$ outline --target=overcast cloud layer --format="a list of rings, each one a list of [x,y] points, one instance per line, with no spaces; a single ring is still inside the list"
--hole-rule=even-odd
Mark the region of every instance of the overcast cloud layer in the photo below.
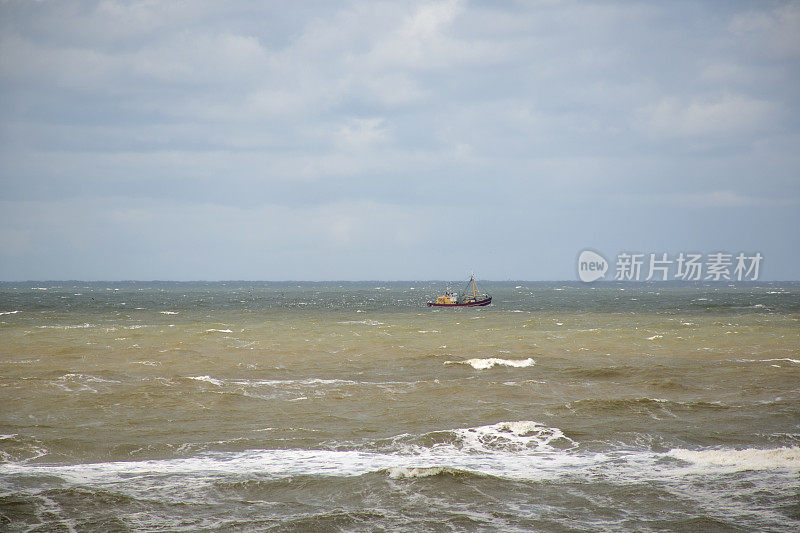
[[[798,279],[800,271],[800,3],[794,2],[394,2],[123,2],[10,2],[0,2],[0,279],[461,279],[473,269],[484,279],[574,279],[577,252],[589,246],[612,259],[617,252],[761,252],[764,258],[762,279]]]

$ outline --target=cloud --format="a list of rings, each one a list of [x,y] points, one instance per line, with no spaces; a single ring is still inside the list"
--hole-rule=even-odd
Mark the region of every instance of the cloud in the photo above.
[[[379,263],[386,265],[429,241],[430,218],[424,209],[365,200],[345,200],[325,204],[288,207],[276,203],[247,208],[204,203],[180,204],[161,200],[87,199],[77,198],[63,201],[0,202],[2,230],[0,234],[0,277],[26,277],[22,271],[14,270],[21,256],[46,257],[53,253],[82,255],[103,268],[93,267],[99,277],[101,269],[110,269],[125,277],[209,279],[227,270],[227,277],[255,279],[264,278],[294,278],[293,270],[308,276],[319,266],[316,262],[300,268],[296,261],[319,254],[342,257],[380,253]],[[289,264],[279,264],[277,257],[290,258]],[[186,273],[169,264],[174,259]],[[81,277],[78,271],[62,276]]]
[[[678,205],[683,206],[705,208],[732,208],[755,207],[784,207],[800,205],[800,198],[796,197],[762,197],[738,193],[730,190],[717,190],[719,191],[685,194],[680,194],[670,197],[668,194],[667,198]]]
[[[729,26],[730,31],[739,38],[746,39],[748,44],[754,48],[769,54],[790,58],[797,58],[800,54],[800,3],[796,2],[787,2],[765,10],[753,10],[735,15],[732,19]]]
[[[556,261],[540,262],[525,254],[529,243],[545,254],[563,252],[571,276],[576,246],[586,246],[585,220],[607,220],[635,205],[662,205],[666,211],[709,206],[716,212],[790,211],[798,197],[798,120],[797,3],[746,5],[731,3],[654,4],[549,2],[480,3],[450,0],[320,2],[290,5],[236,1],[200,2],[0,2],[0,188],[4,202],[0,233],[18,273],[70,257],[77,273],[104,261],[94,245],[126,258],[101,277],[138,276],[132,265],[151,275],[175,267],[172,276],[229,276],[223,256],[242,257],[275,273],[267,256],[281,257],[286,275],[322,276],[329,257],[338,254],[339,276],[387,276],[385,268],[421,266],[433,270],[471,259],[469,254],[429,258],[441,243],[466,250],[476,237],[501,276],[524,259],[557,279]],[[679,235],[666,226],[658,231],[610,235],[677,239]],[[692,209],[694,226],[703,226],[705,209]],[[772,231],[768,221],[752,216],[754,227]],[[800,227],[795,213],[778,227]],[[137,254],[116,247],[119,239],[132,244]],[[610,243],[624,250],[635,243]]]
[[[719,96],[703,98],[693,98],[688,102],[675,97],[666,97],[640,110],[636,127],[657,138],[696,138],[705,137],[714,140],[721,138],[725,139],[758,132],[771,123],[776,116],[777,106],[767,101],[753,98],[743,95],[725,93]]]
[[[387,140],[388,136],[388,129],[383,118],[379,118],[351,119],[343,126],[338,131],[336,137],[337,140],[350,148],[362,149]]]

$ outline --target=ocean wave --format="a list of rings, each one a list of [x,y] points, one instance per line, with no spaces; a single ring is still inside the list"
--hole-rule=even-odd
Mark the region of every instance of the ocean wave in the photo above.
[[[58,378],[59,380],[66,381],[73,381],[95,383],[122,383],[117,380],[106,379],[91,375],[76,373],[68,373]]]
[[[0,316],[5,315],[10,315],[20,313],[20,311],[18,310],[13,310],[15,311],[0,312]]]
[[[473,358],[462,361],[445,361],[444,364],[463,364],[471,366],[477,370],[483,370],[492,368],[497,365],[521,368],[532,366],[536,363],[532,358],[517,360],[494,358]]]
[[[681,410],[695,409],[714,410],[722,410],[730,408],[731,406],[718,401],[710,402],[700,400],[694,401],[675,401],[662,398],[639,397],[635,398],[587,398],[566,403],[564,407],[573,412],[603,413],[608,412],[622,414],[628,412],[633,412],[639,414],[648,414],[652,418],[659,420],[662,414],[673,419],[678,416],[670,409]]]
[[[84,324],[70,325],[46,325],[36,326],[37,329],[63,329],[67,330],[76,329],[86,329],[90,328],[99,327],[97,324],[85,323]]]
[[[90,375],[75,373],[68,373],[49,383],[69,393],[83,392],[98,393],[100,389],[97,387],[106,387],[110,384],[118,384],[122,382],[116,380],[106,379]]]
[[[6,463],[23,465],[47,455],[48,451],[41,441],[29,436],[23,436],[15,433],[0,435],[0,464]]]
[[[578,445],[558,428],[551,427],[532,421],[507,421],[489,425],[438,430],[417,435],[403,434],[369,443],[358,442],[345,447],[345,449],[355,449],[386,453],[396,453],[404,455],[425,457],[429,456],[438,458],[466,454],[470,456],[484,455],[489,456],[520,455],[556,452],[573,449]]]
[[[685,462],[699,466],[723,468],[730,471],[763,470],[783,469],[800,472],[800,447],[783,447],[772,449],[761,449],[751,448],[739,450],[731,449],[691,450],[678,448],[670,450],[667,455]]]
[[[140,482],[159,487],[172,483],[185,484],[187,479],[194,485],[207,481],[213,482],[223,475],[257,475],[262,479],[283,479],[301,476],[348,477],[379,473],[393,479],[412,479],[442,476],[476,476],[529,481],[542,481],[568,478],[572,479],[611,480],[615,483],[641,483],[644,479],[683,484],[693,476],[724,475],[749,470],[769,471],[775,481],[797,483],[797,474],[800,470],[800,448],[691,450],[676,448],[664,453],[645,450],[613,449],[603,453],[580,451],[577,446],[562,449],[549,445],[554,437],[565,438],[556,428],[547,428],[534,422],[520,421],[446,431],[456,435],[473,434],[472,445],[466,446],[457,442],[420,449],[390,452],[361,449],[255,449],[240,451],[202,451],[192,447],[183,451],[196,455],[161,459],[74,464],[48,464],[31,461],[39,458],[45,450],[31,442],[19,442],[19,449],[9,450],[0,466],[0,475],[54,476],[83,485]],[[4,447],[18,438],[4,435]]]
[[[394,479],[415,478],[422,478],[446,475],[475,475],[470,472],[465,471],[442,466],[418,467],[413,467],[399,466],[387,469],[386,472],[390,478]]]
[[[221,329],[209,328],[211,329],[207,329],[204,331],[208,333],[212,332],[227,333],[232,333],[232,330],[230,329]]]
[[[738,359],[734,361],[743,363],[748,362],[778,362],[783,361],[790,362],[796,364],[800,364],[800,360],[796,359],[788,358],[772,358],[768,359]]]
[[[451,431],[458,437],[457,443],[459,447],[470,451],[491,452],[497,451],[516,452],[527,450],[554,450],[554,444],[559,444],[561,448],[572,448],[578,444],[564,434],[559,428],[549,427],[533,421],[512,421],[483,426],[456,429]]]
[[[213,378],[207,375],[201,376],[188,376],[185,378],[197,381],[205,382],[213,384],[217,386],[222,386],[223,382],[221,380]]]
[[[34,464],[19,462],[0,463],[0,475],[19,474],[29,476],[55,476],[70,482],[103,484],[128,483],[133,478],[153,478],[150,482],[162,484],[154,476],[191,476],[195,485],[200,479],[226,475],[257,474],[277,479],[301,476],[347,477],[373,473],[382,473],[391,477],[427,477],[448,473],[458,473],[514,479],[551,479],[565,475],[564,469],[573,470],[591,465],[597,459],[570,455],[562,452],[538,454],[459,452],[449,448],[428,450],[417,454],[385,453],[356,450],[301,449],[275,449],[228,452],[202,452],[194,456],[163,459],[74,464]]]
[[[349,385],[358,384],[371,384],[366,382],[361,382],[350,380],[336,379],[306,378],[308,379],[288,380],[232,380],[232,383],[240,385],[249,385],[253,386],[268,385],[272,386],[291,385],[313,386],[318,385],[340,385],[345,384]],[[382,383],[374,383],[378,384]]]
[[[373,320],[369,320],[365,319],[366,320],[361,320],[341,321],[337,323],[340,324],[345,325],[356,324],[367,325],[372,326],[385,325],[385,323]]]

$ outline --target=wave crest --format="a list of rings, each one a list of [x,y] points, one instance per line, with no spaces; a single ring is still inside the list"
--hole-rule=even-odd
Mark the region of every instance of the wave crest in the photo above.
[[[453,430],[461,447],[473,452],[516,452],[529,450],[538,451],[549,451],[555,448],[566,449],[574,447],[577,443],[563,434],[560,429],[546,426],[533,421],[515,421],[511,422],[502,422],[490,425]]]
[[[473,358],[462,361],[445,361],[445,364],[463,364],[471,366],[477,370],[483,370],[492,368],[497,365],[521,368],[532,366],[536,363],[532,358],[528,358],[520,360],[505,359],[497,358]]]
[[[670,450],[667,455],[680,460],[700,466],[719,467],[728,468],[734,471],[786,469],[794,471],[800,471],[800,447],[783,447],[774,449],[757,449],[751,448],[739,450],[723,449],[701,450],[691,450],[678,448]]]

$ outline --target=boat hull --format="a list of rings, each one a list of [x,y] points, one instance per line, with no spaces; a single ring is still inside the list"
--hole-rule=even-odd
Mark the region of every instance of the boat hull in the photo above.
[[[428,307],[470,307],[485,306],[490,305],[493,297],[489,297],[484,299],[472,302],[465,303],[447,304],[441,304],[433,302],[428,302]]]

